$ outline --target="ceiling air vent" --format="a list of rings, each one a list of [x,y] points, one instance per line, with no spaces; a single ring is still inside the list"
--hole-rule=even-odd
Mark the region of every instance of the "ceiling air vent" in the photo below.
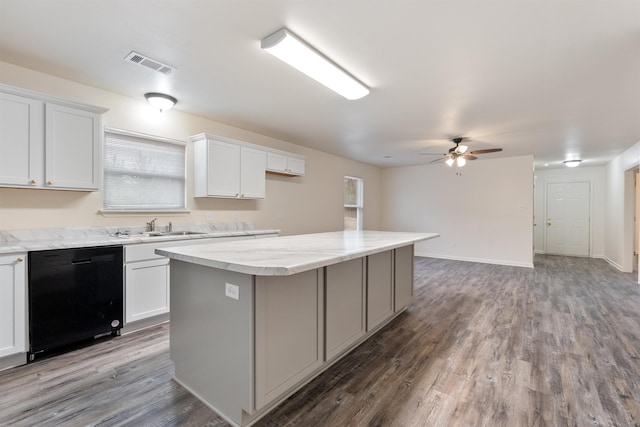
[[[125,57],[125,60],[133,63],[138,64],[167,75],[172,73],[175,68],[165,64],[134,51],[133,51]]]

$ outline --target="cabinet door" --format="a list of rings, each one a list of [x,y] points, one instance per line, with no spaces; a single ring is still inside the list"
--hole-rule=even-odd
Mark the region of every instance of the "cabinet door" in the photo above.
[[[387,251],[368,256],[367,265],[367,330],[369,331],[375,328],[381,323],[390,317],[394,311],[393,298],[392,251]]]
[[[365,322],[365,302],[364,257],[326,267],[325,273],[326,329],[326,361],[330,359],[349,347],[360,338],[364,336],[366,331]]]
[[[255,380],[256,410],[275,399],[320,367],[323,363],[323,303],[322,268],[288,276],[255,276]]]
[[[222,141],[208,140],[207,163],[207,192],[209,196],[230,197],[240,197],[240,146]]]
[[[305,160],[291,157],[290,156],[287,160],[287,168],[289,173],[295,175],[301,175],[301,176],[305,174]]]
[[[266,163],[266,153],[263,151],[246,147],[241,147],[241,164],[240,169],[241,175],[240,182],[241,184],[240,197],[245,198],[255,198],[260,199],[265,198],[266,178],[265,179]]]
[[[126,264],[125,269],[125,322],[128,323],[169,312],[169,285],[170,281],[169,258],[165,258],[158,260],[148,261]]]
[[[26,352],[26,338],[27,334],[26,327],[26,253],[0,256],[0,357]]]
[[[0,93],[0,185],[19,186],[37,186],[42,185],[43,176],[44,132],[43,120],[44,116],[44,103],[39,101],[8,94]]]
[[[275,153],[267,153],[267,170],[275,172],[285,172],[287,168],[287,156]]]
[[[97,190],[99,186],[100,164],[102,156],[101,149],[101,115],[85,111],[53,104],[46,104],[45,160],[45,187],[50,188]]]
[[[414,261],[414,246],[412,245],[399,248],[394,251],[394,256],[395,260],[394,265],[394,308],[396,312],[404,308],[411,302],[413,295],[413,281],[414,277],[413,273]]]

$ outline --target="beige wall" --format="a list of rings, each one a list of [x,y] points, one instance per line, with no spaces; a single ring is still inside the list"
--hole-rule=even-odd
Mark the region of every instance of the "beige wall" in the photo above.
[[[88,86],[0,61],[0,83],[32,90],[78,102],[109,108],[103,119],[104,126],[187,141],[190,136],[203,132],[221,135],[307,156],[305,177],[284,177],[267,173],[266,200],[235,200],[208,198],[193,198],[192,172],[193,168],[192,145],[187,144],[187,201],[190,214],[175,215],[161,214],[136,214],[103,216],[98,212],[102,207],[102,193],[0,188],[0,229],[27,229],[36,228],[143,225],[154,216],[158,216],[158,224],[163,225],[171,221],[175,224],[207,222],[207,214],[213,214],[214,222],[244,221],[253,223],[256,228],[279,228],[283,235],[342,230],[343,175],[363,177],[365,190],[364,228],[369,229],[380,229],[381,196],[380,191],[382,172],[380,168],[360,163],[209,120],[174,109],[161,114],[152,110],[140,93],[130,97]]]
[[[633,272],[634,235],[635,234],[633,218],[635,214],[634,172],[640,166],[640,142],[638,142],[606,165],[606,189],[605,232],[605,259],[617,268],[625,272]]]
[[[450,168],[443,164],[427,165],[383,169],[383,229],[395,231],[420,231],[441,233],[439,238],[420,243],[416,247],[416,255],[498,264],[533,267],[533,156],[524,156],[511,158],[478,160],[468,163],[462,168]]]

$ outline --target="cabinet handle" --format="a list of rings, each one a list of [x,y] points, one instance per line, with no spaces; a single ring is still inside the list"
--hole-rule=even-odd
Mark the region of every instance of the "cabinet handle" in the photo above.
[[[53,185],[53,181],[50,180],[48,181],[47,182],[48,185]]]
[[[241,194],[241,197],[244,197],[244,194]]]
[[[19,263],[20,263],[24,261],[24,259],[20,257],[19,257],[15,260]]]
[[[30,182],[30,184],[35,184],[38,182],[34,179],[33,178]]]
[[[239,193],[237,193],[236,192],[235,197],[238,197],[239,195]]]

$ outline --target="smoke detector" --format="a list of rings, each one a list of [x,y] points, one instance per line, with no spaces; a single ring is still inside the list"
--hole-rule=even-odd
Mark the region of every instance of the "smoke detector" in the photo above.
[[[126,61],[134,63],[139,65],[144,66],[153,70],[161,73],[167,75],[171,74],[175,69],[175,68],[147,56],[134,51],[133,51],[125,57]]]

